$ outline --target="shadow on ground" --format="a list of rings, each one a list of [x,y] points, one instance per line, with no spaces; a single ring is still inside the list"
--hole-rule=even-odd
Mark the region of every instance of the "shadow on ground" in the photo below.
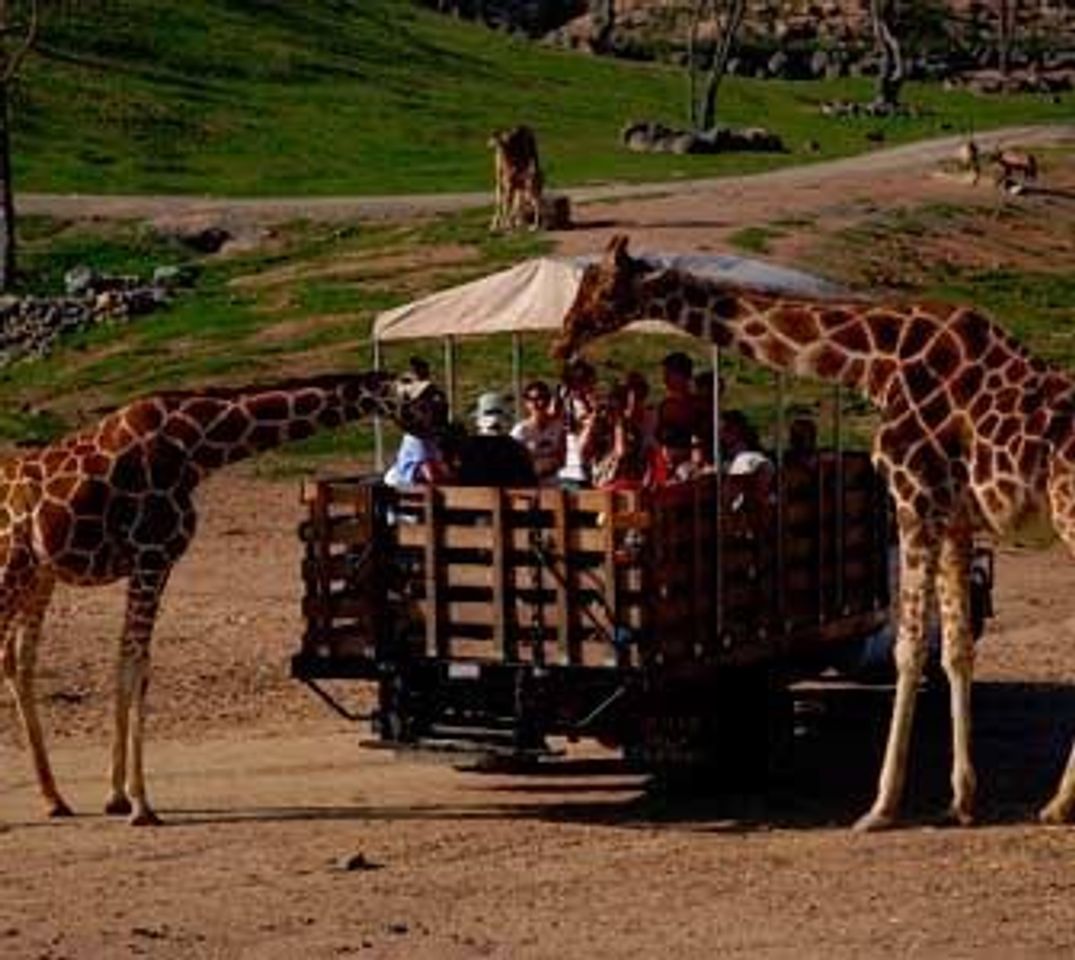
[[[533,819],[606,825],[619,828],[658,827],[726,832],[779,828],[808,829],[850,825],[872,802],[891,706],[891,687],[843,686],[833,689],[820,686],[797,699],[795,743],[786,764],[762,784],[751,785],[696,776],[677,782],[675,789],[658,788],[615,757],[563,759],[520,773],[452,772],[466,788],[466,802],[411,804],[175,811],[174,825],[233,822]],[[980,824],[1029,823],[1055,789],[1075,731],[1075,685],[988,682],[976,684],[974,749],[979,778]],[[949,800],[950,739],[947,689],[943,684],[919,697],[905,804],[906,822],[913,824],[941,823]]]

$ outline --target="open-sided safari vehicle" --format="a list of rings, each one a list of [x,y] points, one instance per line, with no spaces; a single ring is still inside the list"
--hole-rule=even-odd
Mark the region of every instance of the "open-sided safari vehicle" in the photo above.
[[[292,672],[320,692],[320,680],[350,678],[377,684],[374,732],[386,744],[475,749],[518,757],[541,756],[551,735],[598,738],[658,771],[706,760],[765,759],[758,743],[791,736],[789,681],[879,659],[862,655],[890,634],[890,564],[894,537],[887,495],[865,452],[820,450],[809,464],[787,462],[777,453],[775,479],[764,497],[747,477],[706,474],[689,482],[651,490],[624,491],[455,487],[388,488],[375,478],[311,480],[302,487],[308,517],[302,525],[305,630]],[[991,572],[985,555],[975,565],[976,630],[988,608]]]

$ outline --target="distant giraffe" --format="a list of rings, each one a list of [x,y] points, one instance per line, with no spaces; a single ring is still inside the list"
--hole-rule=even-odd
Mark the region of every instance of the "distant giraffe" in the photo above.
[[[3,668],[20,714],[49,816],[68,816],[71,811],[57,791],[34,702],[34,671],[41,626],[57,580],[79,585],[97,585],[128,579],[127,614],[120,642],[108,814],[130,814],[132,824],[159,823],[146,795],[143,768],[143,730],[151,635],[169,573],[192,541],[197,520],[191,494],[209,472],[283,443],[309,436],[316,430],[375,414],[393,417],[409,432],[424,433],[436,414],[437,393],[409,396],[406,385],[380,373],[327,376],[260,387],[163,393],[135,401],[105,417],[99,424],[33,452],[0,463],[0,634]]]
[[[539,160],[536,137],[532,129],[524,124],[511,129],[494,132],[487,143],[494,151],[495,201],[494,213],[490,226],[491,230],[510,229],[521,225],[527,217],[532,230],[542,226],[543,213],[542,208],[544,180]]]
[[[1047,502],[1056,531],[1075,550],[1075,380],[1035,358],[993,322],[970,307],[941,304],[895,304],[858,300],[813,299],[751,289],[652,266],[628,255],[626,237],[613,238],[603,262],[587,268],[553,351],[558,357],[573,357],[585,343],[640,318],[659,318],[773,368],[843,383],[865,394],[881,412],[881,423],[874,442],[874,460],[887,478],[895,506],[900,535],[901,588],[896,656],[898,675],[891,725],[875,803],[856,825],[860,829],[878,829],[895,823],[904,786],[916,690],[926,656],[925,619],[936,589],[940,603],[944,667],[949,680],[953,734],[952,815],[960,824],[973,821],[976,779],[971,757],[971,692],[974,650],[969,621],[968,571],[975,528],[1002,531]],[[1046,822],[1071,821],[1075,815],[1075,744],[1056,794],[1040,813]]]

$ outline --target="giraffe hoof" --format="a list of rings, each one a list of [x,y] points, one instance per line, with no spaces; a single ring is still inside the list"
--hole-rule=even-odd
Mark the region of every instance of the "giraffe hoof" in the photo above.
[[[975,822],[974,812],[969,809],[962,809],[953,806],[948,812],[945,821],[948,825],[964,827],[973,826]]]
[[[852,828],[854,832],[864,833],[869,832],[878,832],[893,828],[896,824],[896,818],[892,815],[871,810],[856,821]]]
[[[1043,824],[1056,825],[1061,825],[1072,822],[1075,817],[1075,808],[1071,808],[1065,809],[1063,805],[1054,800],[1044,807],[1039,814],[1039,819]]]
[[[145,809],[131,815],[128,822],[132,826],[140,827],[147,826],[158,826],[162,825],[162,821],[155,812],[149,809]]]
[[[47,811],[47,817],[51,819],[68,818],[75,816],[72,810],[62,799],[57,799],[50,804]]]
[[[128,798],[124,795],[118,795],[109,799],[104,808],[104,812],[108,815],[126,815],[130,814],[132,810],[132,806]]]

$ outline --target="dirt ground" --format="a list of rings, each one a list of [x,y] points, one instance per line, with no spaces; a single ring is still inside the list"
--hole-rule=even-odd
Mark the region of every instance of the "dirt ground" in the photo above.
[[[538,775],[483,774],[358,746],[367,729],[342,721],[286,674],[301,632],[297,490],[294,483],[261,481],[245,466],[214,476],[200,493],[202,521],[197,540],[172,579],[157,633],[148,744],[149,786],[166,826],[144,831],[104,817],[112,660],[122,615],[123,587],[58,593],[42,651],[40,699],[61,787],[80,816],[67,821],[43,821],[10,701],[0,698],[0,957],[20,958],[427,957],[799,957],[1058,957],[1075,953],[1075,829],[1038,827],[1034,812],[1056,784],[1075,725],[1075,569],[1059,551],[999,551],[995,617],[980,647],[975,734],[983,822],[970,830],[938,827],[947,789],[947,726],[944,696],[922,698],[904,830],[859,837],[846,828],[871,800],[890,692],[849,688],[804,693],[800,734],[788,778],[764,795],[706,796],[672,802],[650,797],[612,755],[586,744],[570,747],[566,761]],[[812,170],[812,187],[755,178],[678,193],[577,207],[580,228],[564,235],[564,248],[594,250],[608,232],[626,227],[641,245],[722,250],[731,229],[812,210],[814,233],[861,208],[967,196],[972,187],[915,168],[859,176],[842,163],[830,177]],[[1062,191],[1038,197],[1070,255],[1075,219],[1072,201]],[[804,238],[788,235],[776,253],[789,260]]]

